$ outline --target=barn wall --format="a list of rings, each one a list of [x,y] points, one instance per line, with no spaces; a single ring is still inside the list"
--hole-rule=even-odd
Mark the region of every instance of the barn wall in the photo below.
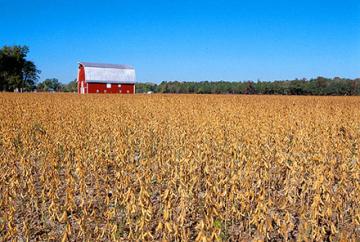
[[[124,93],[134,94],[134,89],[135,85],[133,84],[122,84],[121,89],[123,94]]]
[[[85,94],[86,92],[85,74],[85,71],[83,66],[80,66],[78,72],[78,93],[80,93],[80,89],[83,82],[83,86],[85,87]]]
[[[134,92],[134,84],[121,84],[120,88],[119,85],[120,84],[111,84],[111,87],[109,88],[108,89],[107,84],[103,83],[88,83],[88,93],[116,93],[129,94],[133,94]]]

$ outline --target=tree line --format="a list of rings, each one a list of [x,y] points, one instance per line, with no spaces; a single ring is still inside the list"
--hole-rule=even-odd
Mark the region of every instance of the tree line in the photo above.
[[[46,79],[36,85],[36,91],[41,92],[77,92],[77,81],[76,79],[72,81],[67,84],[62,84],[64,83],[59,82],[59,80],[55,78],[51,78],[53,79]]]
[[[360,78],[354,79],[341,78],[337,77],[333,78],[318,77],[309,80],[305,79],[301,79],[277,81],[257,81],[235,82],[221,81],[211,82],[207,81],[197,82],[187,82],[175,81],[161,82],[160,84],[148,83],[138,83],[136,86],[137,93],[145,93],[149,92],[160,93],[185,93],[208,94],[267,94],[290,95],[360,95]]]
[[[275,81],[250,81],[240,82],[218,81],[212,82],[206,81],[198,82],[164,81],[159,84],[149,83],[136,83],[136,93],[145,93],[149,92],[160,93],[185,93],[208,94],[269,94],[292,95],[360,95],[360,78],[354,79],[350,79],[337,77],[333,78],[318,77],[311,79],[302,79]],[[66,84],[60,83],[57,78],[47,79],[41,82],[38,82],[40,71],[33,62],[26,59],[30,49],[26,46],[5,46],[0,49],[0,91],[16,91],[20,92],[24,91],[65,92],[77,92],[77,83],[76,79]]]

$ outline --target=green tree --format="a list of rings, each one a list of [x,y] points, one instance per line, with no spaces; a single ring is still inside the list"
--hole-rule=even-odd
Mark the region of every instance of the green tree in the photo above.
[[[235,94],[269,94],[292,95],[360,95],[360,79],[347,79],[336,77],[332,79],[321,77],[317,77],[319,78],[308,80],[304,78],[300,79],[279,81],[263,81],[251,82],[253,81],[241,82],[231,82],[221,81],[211,82],[207,81],[199,82],[185,82],[179,81],[163,82],[159,85],[154,84],[154,91],[164,93],[188,93],[211,94],[226,94],[230,93]],[[137,88],[141,88],[141,84],[137,84]]]
[[[156,86],[156,84],[152,83],[138,83],[134,84],[136,85],[136,93],[140,93],[155,92]]]
[[[68,84],[64,85],[64,90],[62,91],[67,92],[77,92],[78,88],[78,86],[77,79],[74,80],[69,82]]]
[[[29,49],[27,46],[5,46],[0,49],[0,91],[14,91],[16,88],[20,91],[27,90],[25,91],[33,90],[37,81],[39,77],[40,71],[36,67],[36,66],[33,62],[26,59]]]
[[[42,82],[38,84],[37,89],[39,91],[62,91],[64,90],[64,86],[55,78],[51,78],[53,79],[47,79]]]

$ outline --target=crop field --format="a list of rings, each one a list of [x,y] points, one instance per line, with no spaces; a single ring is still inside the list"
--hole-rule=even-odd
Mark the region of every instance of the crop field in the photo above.
[[[251,96],[235,95],[95,95],[53,94],[20,94],[2,93],[0,100],[0,240],[39,241],[47,240],[64,241],[229,241],[297,240],[302,241],[360,241],[360,163],[359,159],[360,125],[360,97]]]

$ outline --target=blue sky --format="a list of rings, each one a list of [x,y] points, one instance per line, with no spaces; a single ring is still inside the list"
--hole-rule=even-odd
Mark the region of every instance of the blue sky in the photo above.
[[[353,78],[360,77],[360,1],[351,0],[325,1],[321,0],[287,1],[267,1],[263,0],[243,1],[118,1],[57,1],[36,1],[0,0],[1,13],[0,18],[0,45],[27,44],[30,48],[29,58],[34,61],[42,72],[41,79],[56,78],[65,83],[75,79],[78,61],[125,64],[133,65],[136,69],[138,81],[159,82],[169,80],[198,81],[226,80],[230,81],[291,79],[295,78],[323,76],[332,77],[337,76]]]

